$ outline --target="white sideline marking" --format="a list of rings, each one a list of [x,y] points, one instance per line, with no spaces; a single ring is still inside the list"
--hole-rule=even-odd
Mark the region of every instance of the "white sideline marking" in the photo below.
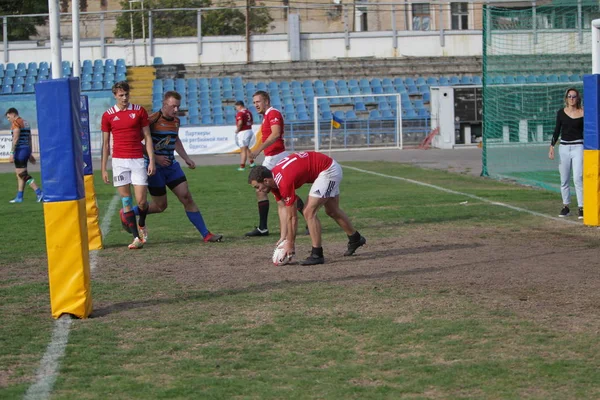
[[[48,399],[58,375],[60,360],[64,355],[68,339],[72,319],[70,315],[63,315],[56,320],[51,340],[42,359],[39,367],[36,373],[36,381],[28,389],[24,397],[25,400],[31,400]],[[101,224],[101,228],[103,239],[107,235],[110,229],[110,222],[115,211],[120,197],[115,195],[109,204],[107,212],[103,218]],[[90,255],[90,270],[93,271],[96,267],[98,256],[98,250],[93,250]]]
[[[555,217],[537,212],[503,203],[490,200],[475,195],[459,192],[439,186],[406,178],[379,173],[345,165],[342,165],[343,167],[365,173],[382,177],[394,179],[422,186],[427,187],[448,193],[464,196],[473,199],[490,204],[507,208],[516,211],[556,221],[570,224],[581,225],[581,223],[564,218]]]

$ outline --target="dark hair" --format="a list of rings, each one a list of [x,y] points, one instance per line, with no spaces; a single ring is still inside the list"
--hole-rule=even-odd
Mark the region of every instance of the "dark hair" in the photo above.
[[[163,100],[165,100],[165,101],[170,98],[174,98],[177,100],[181,100],[182,97],[181,96],[177,91],[168,91],[164,93]]]
[[[17,109],[13,107],[9,108],[6,112],[5,115],[12,114],[14,114],[18,116],[19,114]]]
[[[577,109],[581,109],[582,107],[582,101],[581,96],[578,90],[574,88],[571,88],[567,89],[564,96],[564,102],[566,107],[568,105],[567,101],[567,97],[569,93],[569,92],[574,91],[577,95],[577,101],[575,105],[575,106]]]
[[[260,90],[253,94],[253,97],[258,96],[262,96],[266,101],[270,103],[270,98],[269,94],[266,91]]]
[[[240,100],[235,102],[235,106],[240,106],[244,107],[245,106],[243,101]]]
[[[248,178],[248,182],[250,185],[253,181],[257,181],[259,183],[263,183],[265,178],[272,178],[272,174],[271,170],[270,170],[264,166],[257,166],[253,168],[252,168],[249,174]]]
[[[130,88],[128,83],[125,81],[119,81],[114,84],[112,88],[112,93],[115,94],[116,94],[119,89],[120,89],[128,93],[130,92]]]

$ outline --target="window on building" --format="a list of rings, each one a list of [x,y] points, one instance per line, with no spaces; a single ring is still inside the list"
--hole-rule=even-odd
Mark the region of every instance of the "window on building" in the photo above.
[[[431,19],[430,12],[430,5],[427,3],[412,3],[412,30],[421,30],[426,31],[431,29],[430,24]]]
[[[452,2],[451,5],[451,30],[464,30],[468,29],[468,19],[469,15],[467,2]]]

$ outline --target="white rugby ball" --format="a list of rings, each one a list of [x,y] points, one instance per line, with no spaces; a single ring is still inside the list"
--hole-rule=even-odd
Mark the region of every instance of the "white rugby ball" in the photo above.
[[[284,246],[286,241],[285,240],[282,242],[274,249],[272,257],[273,264],[276,266],[281,266],[287,264],[291,261],[292,257],[288,257],[285,253]]]

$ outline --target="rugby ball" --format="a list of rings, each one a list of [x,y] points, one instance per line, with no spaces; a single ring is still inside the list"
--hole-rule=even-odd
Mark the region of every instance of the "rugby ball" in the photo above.
[[[292,257],[288,257],[285,253],[284,246],[286,241],[285,240],[282,242],[274,249],[272,257],[273,264],[276,266],[281,266],[287,264],[291,261]]]

